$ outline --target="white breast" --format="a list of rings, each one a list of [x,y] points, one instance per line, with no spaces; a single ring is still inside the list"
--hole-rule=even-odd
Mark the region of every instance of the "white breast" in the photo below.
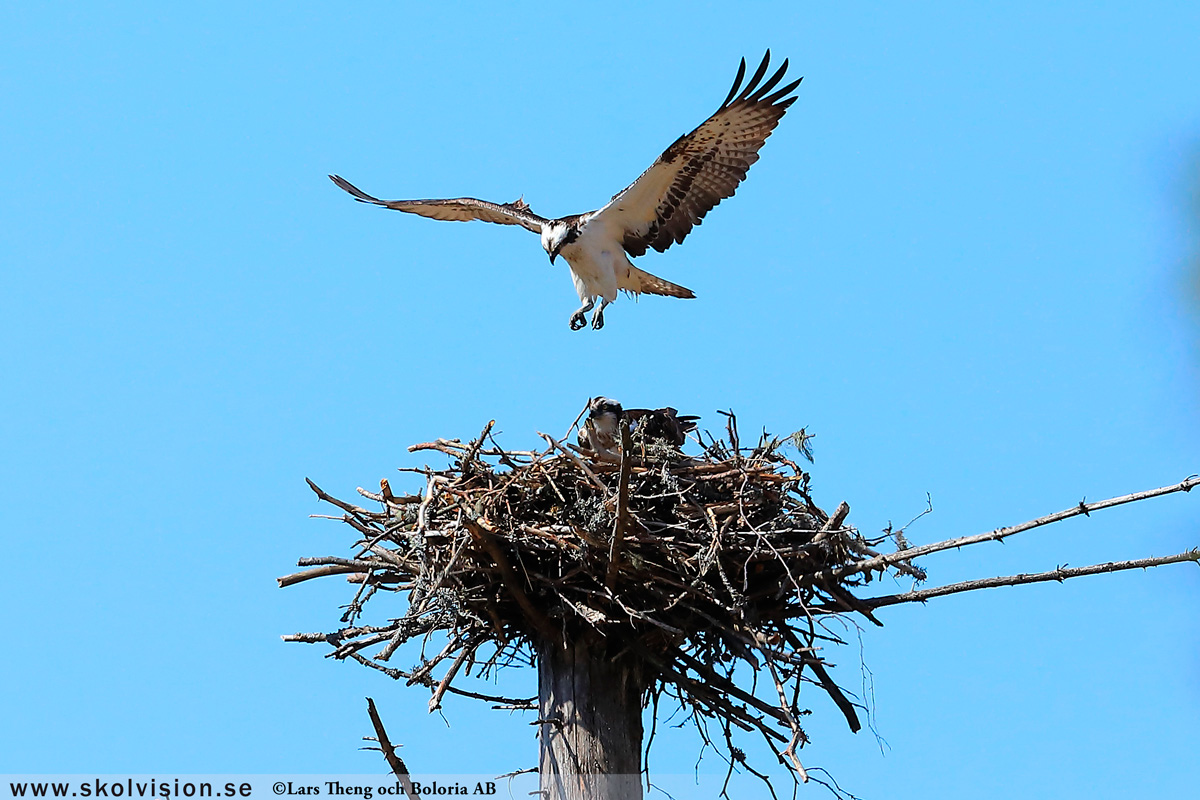
[[[573,280],[581,301],[586,302],[598,298],[611,302],[617,297],[617,278],[615,269],[617,264],[624,264],[623,254],[620,250],[620,243],[607,234],[601,226],[589,225],[582,230],[576,241],[564,247],[560,252],[570,266]]]

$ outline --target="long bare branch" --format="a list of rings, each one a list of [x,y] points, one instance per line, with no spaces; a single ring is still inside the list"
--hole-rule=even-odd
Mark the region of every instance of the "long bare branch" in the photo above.
[[[902,603],[922,602],[935,597],[982,589],[1050,581],[1061,581],[1070,578],[1135,569],[1143,569],[1170,564],[1187,562],[1200,563],[1200,547],[1171,556],[1147,558],[1105,563],[1073,568],[1063,567],[1047,572],[994,577],[960,582],[943,586],[872,598],[860,598],[861,602],[873,609]]]
[[[1016,525],[997,529],[986,533],[950,539],[897,551],[826,570],[817,576],[841,579],[848,575],[876,569],[883,569],[899,561],[908,560],[932,553],[988,541],[1000,541],[1012,535],[1050,524],[1079,515],[1088,515],[1094,511],[1173,493],[1189,491],[1200,483],[1200,476],[1191,476],[1181,482],[1173,485],[1112,498],[1092,503],[1081,502],[1076,506]]]

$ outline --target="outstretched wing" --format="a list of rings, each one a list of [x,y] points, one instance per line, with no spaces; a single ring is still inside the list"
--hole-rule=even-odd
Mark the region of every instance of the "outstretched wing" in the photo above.
[[[444,221],[465,221],[476,220],[509,225],[520,225],[533,232],[540,234],[544,223],[548,220],[532,212],[526,203],[519,199],[511,203],[499,204],[472,198],[407,200],[381,200],[365,193],[340,176],[330,175],[330,179],[339,187],[359,201]]]
[[[799,79],[770,94],[784,77],[788,64],[787,59],[771,77],[761,83],[771,61],[769,49],[748,84],[741,90],[747,63],[742,59],[733,87],[719,109],[703,124],[668,147],[650,168],[595,215],[594,220],[616,227],[626,251],[633,256],[643,255],[649,247],[661,252],[684,238],[720,200],[731,197],[751,166],[758,158],[758,151],[796,97],[787,97],[800,83]]]

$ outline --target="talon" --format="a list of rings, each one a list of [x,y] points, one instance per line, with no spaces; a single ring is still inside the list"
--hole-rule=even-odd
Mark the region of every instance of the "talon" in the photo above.
[[[585,316],[579,312],[575,312],[570,319],[570,329],[576,331],[582,329],[587,323]]]
[[[592,329],[598,330],[604,327],[604,320],[602,310],[597,310],[592,319]]]

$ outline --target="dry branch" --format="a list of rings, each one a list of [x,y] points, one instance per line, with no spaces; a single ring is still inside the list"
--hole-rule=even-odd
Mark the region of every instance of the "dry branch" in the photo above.
[[[629,521],[629,485],[632,457],[632,448],[630,428],[627,419],[620,422],[620,435],[621,455],[618,479],[618,495],[614,526],[609,555],[605,585],[609,592],[613,591],[620,566],[621,546]]]
[[[418,796],[412,783],[410,775],[406,765],[396,752],[395,747],[390,741],[372,698],[368,698],[368,712],[376,735],[374,739],[379,745],[378,749],[382,752],[392,771],[399,781],[409,800],[418,800]]]
[[[862,599],[863,603],[871,609],[897,604],[913,602],[924,602],[931,598],[981,589],[1050,581],[1061,581],[1070,578],[1135,569],[1143,569],[1176,563],[1191,562],[1200,564],[1200,547],[1174,555],[1105,563],[1076,568],[1060,567],[1054,570],[1040,573],[1002,576],[966,581],[948,585],[884,596]]]
[[[956,538],[910,548],[860,561],[831,570],[828,576],[840,579],[852,574],[877,569],[881,570],[902,561],[941,551],[989,541],[1000,541],[1012,535],[1081,515],[1088,516],[1094,511],[1178,492],[1188,492],[1200,483],[1200,476],[1191,476],[1178,484],[1116,497],[1089,504],[1082,501],[1076,506],[1016,525],[998,529],[986,533]]]

